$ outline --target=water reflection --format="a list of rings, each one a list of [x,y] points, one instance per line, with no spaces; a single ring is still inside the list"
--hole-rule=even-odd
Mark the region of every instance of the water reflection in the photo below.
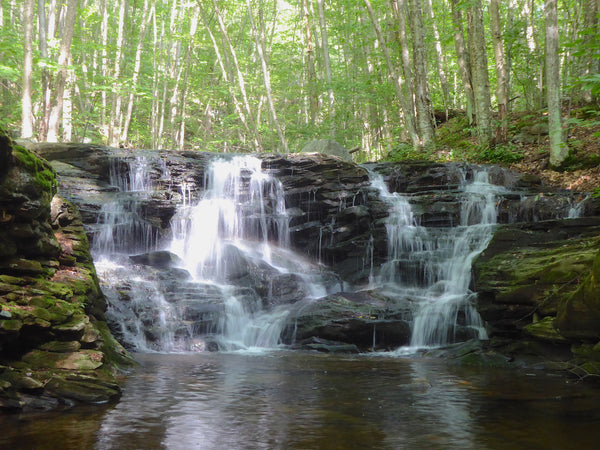
[[[379,449],[459,448],[463,449],[508,448],[592,448],[600,436],[600,412],[597,407],[600,396],[596,387],[566,382],[562,379],[540,374],[529,375],[497,370],[487,371],[448,367],[441,362],[421,359],[378,357],[337,357],[329,355],[292,353],[282,351],[259,355],[229,354],[139,354],[141,366],[126,382],[122,399],[113,406],[74,409],[65,413],[15,417],[0,417],[0,448],[123,449],[334,449],[374,448]]]

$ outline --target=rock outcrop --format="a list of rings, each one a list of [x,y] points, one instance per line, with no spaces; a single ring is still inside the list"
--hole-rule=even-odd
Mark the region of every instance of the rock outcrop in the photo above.
[[[478,293],[478,310],[488,326],[491,346],[520,364],[568,369],[581,376],[600,374],[600,345],[596,346],[600,340],[600,298],[598,281],[600,257],[600,217],[585,217],[580,219],[553,220],[504,226],[499,229],[487,248],[474,263],[474,288]]]
[[[53,168],[46,162],[22,147],[14,146],[8,138],[1,136],[0,143],[3,164],[0,179],[0,409],[12,411],[53,408],[79,402],[104,402],[119,395],[120,390],[116,380],[117,368],[132,362],[123,349],[112,337],[104,320],[105,301],[98,282],[81,216],[73,205],[56,195],[57,185]]]

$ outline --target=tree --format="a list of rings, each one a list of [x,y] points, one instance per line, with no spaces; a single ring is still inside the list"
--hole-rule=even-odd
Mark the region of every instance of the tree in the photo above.
[[[554,167],[560,167],[568,155],[568,149],[563,139],[560,97],[561,95],[559,57],[558,52],[559,46],[557,0],[545,0],[545,14],[546,18],[545,33],[546,92],[547,96],[549,133],[550,143],[550,165]]]
[[[419,149],[422,145],[422,141],[419,136],[415,122],[415,112],[408,107],[409,102],[406,100],[403,86],[404,82],[402,78],[394,66],[388,51],[386,42],[369,0],[364,0],[365,5],[369,14],[371,21],[384,56],[389,74],[395,88],[396,95],[401,105],[405,123],[408,129],[409,135],[414,146]]]
[[[414,72],[413,85],[417,118],[417,122],[420,139],[420,145],[427,148],[435,142],[435,134],[433,129],[431,104],[428,91],[427,74],[427,57],[424,34],[424,29],[422,19],[422,12],[420,0],[409,0],[411,27],[413,42],[413,62]]]
[[[255,24],[250,0],[247,0],[248,15],[251,23],[252,33],[254,38],[257,51],[260,60],[269,109],[273,123],[276,128],[284,152],[288,152],[288,146],[280,124],[278,120],[275,108],[271,89],[270,74],[266,60],[262,41],[259,37],[259,33]]]
[[[489,79],[484,26],[481,0],[472,0],[467,16],[468,20],[468,29],[471,69],[474,92],[475,110],[476,121],[479,143],[484,146],[491,145],[493,136]]]
[[[469,124],[472,124],[474,120],[475,101],[472,82],[470,58],[468,53],[464,35],[462,10],[459,4],[460,0],[451,0],[452,18],[454,33],[454,40],[457,63],[465,94],[466,111]]]
[[[496,99],[498,107],[498,112],[500,124],[496,134],[496,142],[505,142],[507,138],[508,126],[507,118],[508,106],[508,92],[506,68],[504,53],[504,45],[500,23],[499,0],[490,0],[490,27],[494,50],[494,54],[496,74]]]
[[[322,43],[322,48],[325,72],[325,78],[327,83],[328,89],[329,115],[330,123],[330,129],[331,139],[335,139],[336,130],[335,125],[335,118],[336,114],[335,107],[335,99],[332,85],[332,75],[329,48],[329,42],[323,4],[323,0],[316,0],[317,2],[320,27]]]
[[[23,15],[24,26],[23,43],[24,52],[23,53],[23,78],[22,101],[22,129],[21,134],[23,138],[29,138],[33,136],[32,100],[31,97],[32,86],[33,52],[33,33],[34,11],[34,0],[25,0]]]
[[[47,142],[57,142],[59,138],[59,128],[63,105],[63,97],[68,74],[67,74],[69,63],[71,56],[71,47],[74,31],[77,12],[78,0],[68,0],[64,24],[62,32],[63,36],[61,40],[58,62],[59,68],[54,87],[54,97],[48,120],[48,128]]]

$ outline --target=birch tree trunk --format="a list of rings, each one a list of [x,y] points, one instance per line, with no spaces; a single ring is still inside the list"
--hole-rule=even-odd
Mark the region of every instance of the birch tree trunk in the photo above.
[[[420,0],[409,0],[410,13],[413,48],[413,55],[414,77],[413,81],[418,130],[421,140],[421,146],[428,147],[434,143],[435,139],[435,134],[432,121],[433,117],[427,83],[428,78],[427,73],[427,57],[425,45],[424,30],[422,19],[422,12]]]
[[[451,0],[452,18],[454,30],[454,40],[459,71],[465,93],[467,117],[470,125],[474,120],[474,106],[475,102],[472,81],[470,57],[465,42],[463,24],[463,18],[460,0]]]
[[[550,165],[555,168],[559,168],[566,158],[568,154],[568,148],[563,139],[560,96],[561,90],[560,84],[559,49],[557,0],[545,0],[545,46],[546,88],[550,145]]]
[[[496,142],[506,142],[508,130],[507,114],[508,108],[508,92],[506,68],[504,53],[504,42],[502,36],[500,21],[499,4],[499,0],[490,0],[490,26],[494,50],[496,77],[497,82],[496,89],[496,99],[497,101],[500,125],[496,133]]]
[[[272,120],[275,127],[282,146],[285,153],[289,152],[288,146],[277,116],[275,108],[271,89],[270,74],[267,64],[264,52],[263,43],[258,33],[254,19],[250,0],[247,0],[246,3],[253,36],[261,64],[268,105]]]
[[[480,145],[487,146],[493,144],[493,133],[491,109],[491,102],[485,37],[483,19],[481,0],[473,0],[468,13],[468,28],[471,69],[474,92],[476,122],[479,141]]]
[[[35,5],[33,0],[25,0],[23,11],[23,22],[24,26],[23,41],[23,75],[22,80],[23,84],[22,93],[22,114],[21,137],[30,139],[33,135],[33,125],[32,102],[31,94],[32,88],[33,54],[33,32],[34,10]]]
[[[58,62],[59,68],[56,79],[54,90],[54,99],[48,122],[48,130],[47,141],[52,142],[58,142],[60,118],[62,114],[63,100],[64,91],[67,78],[68,62],[70,58],[70,52],[74,31],[78,0],[69,0],[67,6],[64,25],[63,34],[60,46],[60,52]]]
[[[114,59],[113,78],[115,87],[115,91],[112,97],[109,124],[108,125],[108,141],[109,145],[118,145],[121,139],[120,123],[121,119],[121,114],[122,95],[120,85],[120,77],[123,47],[124,45],[124,35],[125,15],[127,4],[127,0],[120,0],[119,5],[119,11],[118,28],[116,42],[116,49]]]

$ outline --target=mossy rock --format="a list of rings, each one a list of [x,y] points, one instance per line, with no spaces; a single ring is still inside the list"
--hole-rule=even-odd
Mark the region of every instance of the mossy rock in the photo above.
[[[556,326],[564,336],[571,338],[582,339],[597,339],[600,335],[600,252],[597,252],[594,261],[592,269],[573,294],[561,302],[557,315]]]
[[[81,349],[81,343],[78,341],[51,341],[47,342],[40,346],[41,350],[59,353],[66,353],[75,352]]]
[[[38,186],[40,188],[49,193],[50,198],[56,193],[57,189],[56,173],[50,164],[22,146],[13,145],[13,155],[18,165],[26,170],[34,176],[34,181]]]
[[[66,353],[62,353],[40,350],[33,350],[22,357],[22,360],[34,369],[58,369],[73,370],[77,371],[82,370],[94,370],[100,367],[103,363],[103,356],[102,352],[94,350],[83,350]]]
[[[47,383],[45,387],[45,392],[50,395],[61,398],[65,398],[86,403],[104,403],[119,396],[120,394],[120,389],[117,384],[112,384],[91,378],[67,379],[58,375],[54,375]]]
[[[549,316],[532,323],[524,327],[524,331],[530,336],[544,341],[561,343],[569,341],[555,328],[555,318]]]

